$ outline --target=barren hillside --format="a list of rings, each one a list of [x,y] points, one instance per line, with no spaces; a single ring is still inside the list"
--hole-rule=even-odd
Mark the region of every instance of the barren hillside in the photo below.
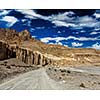
[[[60,45],[46,44],[42,42],[31,37],[30,33],[26,30],[25,30],[21,32],[16,32],[15,30],[9,29],[0,29],[0,46],[1,50],[0,51],[0,55],[1,59],[3,55],[2,55],[4,51],[4,54],[8,54],[3,58],[8,58],[12,57],[13,56],[22,61],[29,64],[43,65],[52,64],[50,65],[55,65],[60,66],[58,65],[69,66],[77,66],[90,65],[94,65],[99,66],[100,64],[100,51],[98,50],[87,48],[70,48],[63,46]],[[9,51],[10,53],[7,52]],[[9,57],[8,56],[9,54]]]

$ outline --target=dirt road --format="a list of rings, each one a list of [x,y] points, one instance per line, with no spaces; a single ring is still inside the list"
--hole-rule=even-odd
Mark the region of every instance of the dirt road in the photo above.
[[[46,68],[39,68],[41,69],[31,71],[24,74],[22,74],[15,78],[0,85],[0,90],[67,90],[67,89],[69,90],[73,89],[71,90],[82,89],[100,89],[100,67],[87,67],[81,68],[82,67],[78,68],[66,68],[67,70],[69,69],[73,72],[65,75],[67,75],[65,79],[66,80],[55,81],[57,80],[53,78],[56,73],[51,73],[52,77],[51,79],[50,77],[47,73]],[[84,87],[82,86],[80,87],[81,82],[82,84],[83,82],[85,86]],[[57,71],[57,76],[61,76],[60,75]],[[61,75],[63,75],[62,73],[61,71]],[[87,73],[89,74],[86,74]]]
[[[31,71],[32,72],[28,72],[13,79],[7,82],[0,85],[0,90],[3,90],[1,89],[6,90],[45,90],[48,89],[46,90],[51,89],[56,89],[54,90],[59,89],[65,89],[63,85],[60,84],[62,83],[59,83],[49,78],[49,77],[46,73],[45,69],[44,68],[40,68],[42,69]]]

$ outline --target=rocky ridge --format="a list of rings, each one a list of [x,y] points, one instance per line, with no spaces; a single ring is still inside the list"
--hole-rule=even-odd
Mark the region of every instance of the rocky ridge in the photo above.
[[[82,66],[86,65],[91,66],[91,65],[100,66],[100,50],[98,50],[87,48],[88,49],[82,48],[70,48],[63,46],[60,45],[46,44],[36,39],[31,37],[30,33],[26,30],[22,31],[23,32],[18,32],[14,30],[10,29],[2,29],[1,27],[0,32],[0,60],[2,60],[10,58],[16,58],[23,62],[24,62],[31,65],[33,64],[36,65],[41,65],[43,66],[48,65],[65,66]]]

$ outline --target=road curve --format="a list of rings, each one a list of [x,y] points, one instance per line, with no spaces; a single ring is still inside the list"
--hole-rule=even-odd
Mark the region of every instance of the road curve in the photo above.
[[[0,85],[0,90],[61,90],[63,89],[64,91],[65,87],[64,84],[62,84],[51,79],[50,78],[46,73],[45,68],[42,68],[40,69],[28,72],[17,77],[13,79],[11,79],[11,80]]]

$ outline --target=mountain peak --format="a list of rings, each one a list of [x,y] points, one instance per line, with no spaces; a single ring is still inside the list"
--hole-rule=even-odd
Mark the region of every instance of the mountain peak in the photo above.
[[[18,33],[20,34],[18,34],[21,39],[25,41],[31,39],[31,36],[28,30],[24,30],[20,32]]]

